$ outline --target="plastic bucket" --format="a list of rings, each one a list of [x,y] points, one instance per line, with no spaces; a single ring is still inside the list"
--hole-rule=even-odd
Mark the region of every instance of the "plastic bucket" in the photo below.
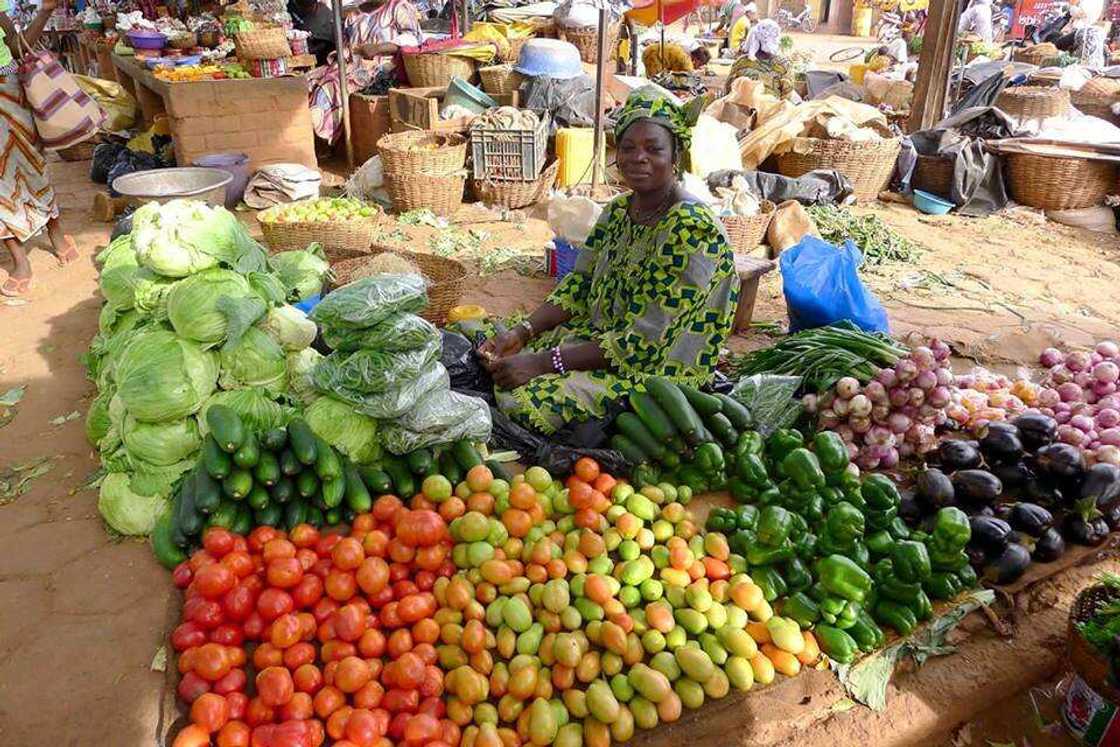
[[[862,85],[869,66],[864,63],[854,63],[849,66],[849,76],[853,84],[858,85]]]
[[[497,105],[493,99],[481,90],[469,83],[458,77],[452,77],[446,93],[442,102],[442,107],[454,105],[462,106],[476,114],[480,114],[484,111]]]
[[[192,165],[199,167],[220,169],[230,174],[233,179],[226,185],[225,206],[231,209],[237,206],[242,199],[250,176],[248,163],[249,159],[246,153],[232,153],[207,154],[194,160]]]

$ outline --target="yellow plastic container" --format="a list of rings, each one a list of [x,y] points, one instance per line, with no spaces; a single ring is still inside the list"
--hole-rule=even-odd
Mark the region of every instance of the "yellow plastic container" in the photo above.
[[[594,147],[594,130],[590,128],[561,128],[556,133],[555,148],[559,165],[557,180],[558,186],[563,187],[590,182],[592,177],[592,162]],[[605,141],[599,153],[600,173],[605,173]]]
[[[869,6],[867,7],[855,7],[853,10],[851,32],[853,36],[867,37],[871,36],[873,8]]]
[[[868,69],[868,65],[864,63],[854,63],[849,66],[849,76],[855,85],[863,85],[864,77]]]

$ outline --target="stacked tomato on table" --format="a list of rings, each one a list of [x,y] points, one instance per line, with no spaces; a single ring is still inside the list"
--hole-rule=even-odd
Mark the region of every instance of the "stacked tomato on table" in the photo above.
[[[353,522],[349,534],[322,534],[310,525],[299,525],[287,533],[262,525],[246,538],[215,526],[205,532],[202,548],[174,570],[175,585],[185,590],[182,621],[170,637],[182,676],[177,695],[190,706],[190,725],[179,731],[174,747],[216,744],[220,747],[315,747],[329,738],[342,747],[381,747],[391,743],[441,747],[459,742],[459,727],[445,717],[442,671],[436,666],[439,626],[431,618],[439,607],[431,587],[455,570],[449,558],[452,544],[445,520],[420,495],[409,507],[393,496],[384,496]]]

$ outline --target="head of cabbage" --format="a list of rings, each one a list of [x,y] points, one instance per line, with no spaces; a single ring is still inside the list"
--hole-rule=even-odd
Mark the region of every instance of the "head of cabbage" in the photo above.
[[[276,341],[258,327],[250,327],[237,344],[223,348],[220,355],[221,369],[219,384],[224,389],[235,389],[249,387],[261,387],[276,395],[286,393],[288,386],[287,369],[284,351]]]
[[[233,271],[215,268],[201,272],[177,283],[169,294],[167,301],[168,317],[176,332],[183,337],[210,346],[218,344],[230,337],[236,338],[265,313],[266,305],[251,288],[245,276]]]
[[[134,290],[133,279],[139,267],[130,236],[124,235],[114,240],[96,257],[101,266],[99,284],[102,294],[111,308],[120,311],[131,309],[134,304]]]
[[[111,387],[101,391],[97,397],[90,404],[85,423],[85,429],[87,440],[93,448],[97,448],[102,440],[106,437],[112,424],[109,415],[109,403],[115,391]]]
[[[305,300],[321,293],[323,282],[330,269],[330,265],[323,253],[321,246],[317,243],[312,243],[306,250],[281,252],[270,256],[268,260],[271,268],[289,292],[289,298],[296,301]]]
[[[287,361],[290,393],[304,405],[309,405],[317,398],[318,394],[312,383],[311,372],[324,356],[313,348],[308,347],[298,352],[288,354]]]
[[[129,474],[114,472],[105,476],[101,484],[98,503],[99,511],[108,525],[117,532],[126,535],[145,535],[150,533],[163,512],[169,508],[169,502],[165,496],[144,496],[131,491]]]
[[[258,326],[266,332],[288,352],[297,352],[310,346],[317,335],[317,327],[314,322],[310,321],[305,313],[291,305],[272,307],[260,322]]]
[[[170,331],[158,328],[145,328],[131,337],[114,364],[112,373],[118,388],[118,394],[130,415],[143,422],[162,422],[179,420],[195,413],[214,390],[218,374],[218,354],[205,351],[196,343],[183,339]]]
[[[356,412],[351,406],[326,394],[318,398],[305,409],[305,420],[313,431],[326,442],[358,464],[369,463],[380,458],[382,451],[378,435],[377,424],[374,419]]]
[[[200,201],[185,200],[171,200],[165,204],[149,203],[139,208],[133,215],[132,242],[140,264],[168,277],[181,278],[223,264],[240,272],[261,271],[266,267],[266,253],[248,234],[244,227],[232,213],[221,207],[212,207]]]
[[[122,439],[130,457],[158,467],[167,467],[187,459],[199,450],[202,442],[196,419],[189,417],[179,420],[157,423],[146,423],[138,421],[130,415],[126,415],[121,431]]]

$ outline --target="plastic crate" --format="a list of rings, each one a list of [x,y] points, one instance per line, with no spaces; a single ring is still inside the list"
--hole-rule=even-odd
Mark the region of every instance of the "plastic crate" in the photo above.
[[[478,126],[472,127],[470,131],[472,159],[472,171],[474,179],[510,180],[532,181],[537,179],[545,165],[548,144],[549,118],[547,112],[538,111],[539,123],[534,130],[517,130],[495,129]]]
[[[563,239],[557,238],[553,240],[553,247],[548,250],[548,272],[550,276],[558,280],[562,278],[574,270],[580,248]]]

